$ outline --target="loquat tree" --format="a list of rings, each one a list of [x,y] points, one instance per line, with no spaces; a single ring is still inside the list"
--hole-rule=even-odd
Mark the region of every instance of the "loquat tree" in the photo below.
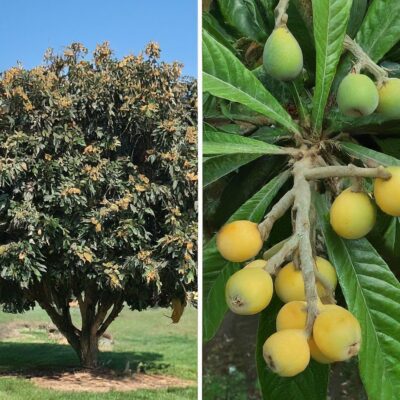
[[[256,353],[259,382],[263,399],[323,400],[327,399],[330,365],[357,356],[360,375],[369,400],[395,400],[400,389],[400,284],[398,280],[400,255],[400,124],[400,2],[387,0],[290,0],[216,0],[203,2],[204,219],[204,232],[208,241],[204,249],[204,340],[209,341],[215,336],[228,309],[239,315],[259,314]]]
[[[143,54],[116,59],[107,43],[98,46],[89,60],[86,49],[80,43],[72,43],[60,56],[47,51],[44,65],[30,70],[17,66],[2,73],[0,81],[0,303],[5,312],[23,312],[38,305],[44,309],[75,351],[84,367],[92,368],[98,366],[98,340],[125,306],[133,310],[142,310],[153,306],[168,307],[173,303],[175,323],[186,302],[195,301],[196,286],[197,196],[196,81],[181,77],[181,64],[160,62],[160,49],[156,43],[149,43]],[[81,321],[72,321],[70,309],[71,301],[78,301]]]

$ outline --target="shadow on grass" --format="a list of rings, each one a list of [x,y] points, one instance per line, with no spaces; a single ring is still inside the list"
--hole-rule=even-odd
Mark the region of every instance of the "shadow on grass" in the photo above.
[[[18,343],[10,342],[0,343],[0,373],[4,374],[13,371],[35,370],[64,369],[73,369],[80,368],[79,359],[71,347],[67,345],[44,343]],[[158,353],[148,352],[129,352],[105,351],[99,353],[99,360],[100,366],[112,369],[118,371],[123,371],[128,361],[129,362],[131,370],[135,372],[139,363],[143,364],[147,369],[156,370],[162,370],[168,368],[169,364],[162,363],[163,355]]]

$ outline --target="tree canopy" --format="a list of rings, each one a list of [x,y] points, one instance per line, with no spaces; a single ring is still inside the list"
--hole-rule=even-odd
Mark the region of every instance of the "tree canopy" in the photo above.
[[[28,70],[18,66],[1,73],[0,87],[0,303],[6,311],[24,311],[39,302],[76,350],[86,328],[95,326],[98,336],[102,334],[125,303],[132,309],[141,310],[152,305],[168,306],[173,298],[180,298],[182,303],[193,298],[196,290],[197,190],[196,81],[181,77],[182,64],[161,62],[159,46],[151,42],[142,54],[116,59],[107,43],[98,46],[89,60],[87,48],[78,43],[72,43],[61,56],[47,50],[44,65]],[[73,298],[78,300],[82,315],[82,328],[75,327],[70,320],[69,303]]]

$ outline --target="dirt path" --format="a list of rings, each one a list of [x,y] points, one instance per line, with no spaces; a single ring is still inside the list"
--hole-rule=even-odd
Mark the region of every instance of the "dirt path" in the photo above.
[[[47,372],[20,372],[0,374],[1,377],[16,377],[29,380],[39,387],[49,389],[61,391],[101,392],[116,391],[132,391],[142,389],[151,389],[180,388],[193,387],[197,383],[193,381],[185,380],[170,376],[150,374],[137,373],[130,376],[117,376],[111,371],[89,371],[70,370],[72,371]]]

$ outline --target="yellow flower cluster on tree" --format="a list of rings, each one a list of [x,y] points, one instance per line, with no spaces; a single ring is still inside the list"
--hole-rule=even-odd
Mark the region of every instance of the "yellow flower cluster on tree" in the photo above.
[[[80,188],[72,187],[71,188],[67,188],[62,191],[61,194],[63,196],[75,195],[79,195],[81,192]]]

